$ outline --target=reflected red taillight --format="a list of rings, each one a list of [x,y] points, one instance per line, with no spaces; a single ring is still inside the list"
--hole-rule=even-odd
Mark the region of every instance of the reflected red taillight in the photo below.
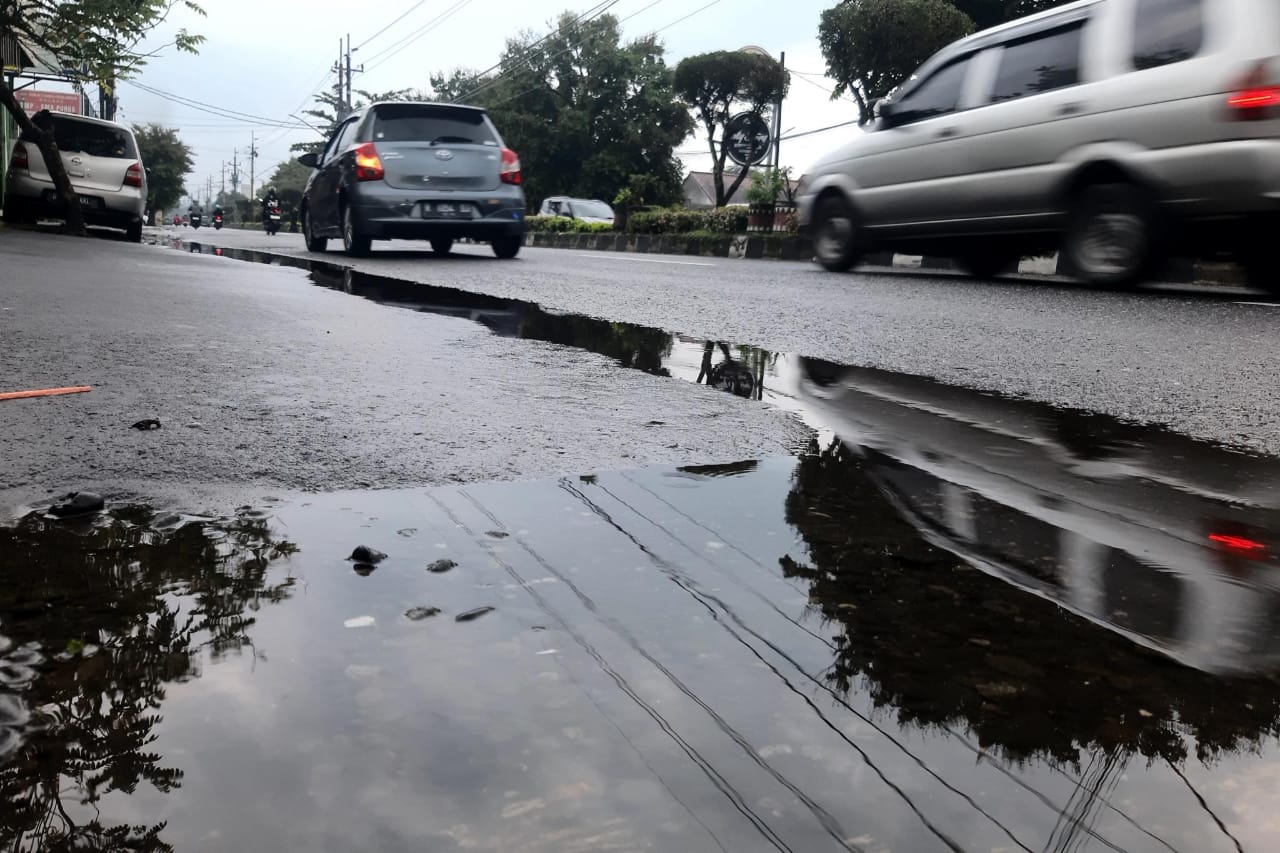
[[[501,183],[520,185],[522,181],[521,165],[517,154],[510,149],[504,148],[501,153],[502,164],[500,174]]]
[[[1266,544],[1246,536],[1224,533],[1211,533],[1208,538],[1224,550],[1235,555],[1254,558],[1261,558],[1266,556]]]
[[[143,182],[143,175],[142,168],[140,163],[135,163],[127,169],[123,182],[125,186],[141,187]]]
[[[17,143],[13,150],[11,161],[12,168],[29,169],[29,156],[26,147],[23,143]]]
[[[355,176],[358,181],[367,181],[382,180],[386,174],[374,143],[363,143],[354,149],[355,169]]]
[[[1270,73],[1268,62],[1262,62],[1255,66],[1234,85],[1227,101],[1229,118],[1240,121],[1256,121],[1280,117],[1280,82]]]

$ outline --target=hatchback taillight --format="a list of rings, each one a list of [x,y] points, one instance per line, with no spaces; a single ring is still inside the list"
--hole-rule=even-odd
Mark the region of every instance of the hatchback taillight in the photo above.
[[[1228,98],[1227,105],[1230,118],[1241,121],[1258,121],[1280,117],[1280,82],[1269,70],[1269,63],[1264,61],[1253,68],[1237,82]]]
[[[123,182],[125,186],[141,187],[143,182],[143,175],[140,163],[135,163],[127,169]]]
[[[385,172],[374,143],[363,143],[354,149],[355,169],[355,176],[358,181],[368,181],[383,180]]]
[[[26,146],[22,143],[17,143],[14,148],[11,159],[11,166],[16,169],[17,168],[29,170],[29,158]]]
[[[516,185],[522,184],[521,164],[517,154],[512,150],[504,148],[501,153],[502,164],[500,174],[501,183]]]

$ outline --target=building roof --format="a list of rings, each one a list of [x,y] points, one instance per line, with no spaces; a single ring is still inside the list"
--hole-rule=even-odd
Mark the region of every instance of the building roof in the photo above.
[[[690,171],[683,182],[685,202],[710,207],[716,207],[716,196],[713,172]],[[752,175],[748,174],[738,189],[729,200],[728,205],[747,205],[747,195],[753,183]],[[729,187],[736,178],[736,173],[727,172],[724,176],[725,186]],[[799,180],[793,178],[789,180],[793,193],[798,186]]]

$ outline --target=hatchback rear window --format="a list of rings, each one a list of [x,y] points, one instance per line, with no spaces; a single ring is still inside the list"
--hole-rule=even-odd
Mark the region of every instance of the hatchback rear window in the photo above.
[[[50,114],[57,148],[63,152],[75,152],[102,158],[138,159],[139,155],[131,134],[121,128],[82,121],[59,114]]]
[[[397,105],[377,108],[371,136],[375,142],[427,142],[461,144],[469,143],[496,146],[497,141],[483,112],[435,106]]]
[[[1134,67],[1141,70],[1179,62],[1192,58],[1199,52],[1203,41],[1203,0],[1138,0],[1135,10],[1135,39],[1133,59]]]

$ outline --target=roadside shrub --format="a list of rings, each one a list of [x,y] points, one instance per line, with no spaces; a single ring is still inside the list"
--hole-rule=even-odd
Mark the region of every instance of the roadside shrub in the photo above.
[[[695,232],[713,233],[719,235],[738,233],[746,229],[746,209],[722,208],[711,210],[691,210],[680,208],[669,208],[631,213],[628,223],[628,232],[638,234],[687,234]]]
[[[608,223],[590,223],[581,221],[568,217],[538,215],[526,217],[526,228],[531,233],[604,233],[611,232],[614,228]]]

